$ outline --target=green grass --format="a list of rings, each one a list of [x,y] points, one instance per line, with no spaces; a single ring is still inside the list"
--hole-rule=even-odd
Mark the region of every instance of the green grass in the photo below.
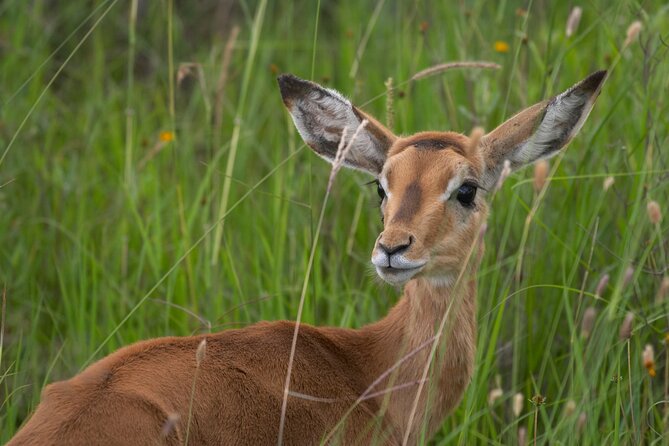
[[[406,134],[433,128],[469,132],[476,124],[491,129],[516,110],[563,90],[596,69],[611,68],[610,76],[585,127],[560,158],[551,162],[555,176],[527,228],[524,221],[535,203],[531,169],[513,175],[494,198],[479,281],[479,346],[475,376],[460,407],[446,422],[433,444],[515,444],[520,427],[533,440],[535,409],[528,400],[539,393],[548,399],[536,409],[538,444],[665,444],[668,425],[665,411],[667,300],[655,300],[668,263],[668,219],[653,227],[646,214],[647,202],[655,200],[668,211],[669,8],[661,1],[584,1],[581,25],[571,38],[564,37],[569,2],[386,2],[266,2],[238,2],[218,16],[209,2],[140,1],[136,21],[130,15],[134,2],[60,2],[7,0],[0,7],[0,286],[6,290],[6,310],[0,358],[0,442],[8,441],[37,402],[44,384],[69,377],[119,347],[141,339],[238,327],[265,319],[294,319],[330,168],[303,146],[279,98],[275,71],[288,71],[335,87],[384,120],[386,80],[392,76],[395,84],[395,131]],[[302,322],[356,327],[384,316],[399,292],[375,280],[367,261],[380,226],[375,195],[363,173],[340,173],[327,204],[304,307]],[[502,71],[452,71],[413,83],[405,82],[417,71],[442,61],[489,60],[503,65]],[[226,43],[233,23],[240,26],[221,95],[216,95]],[[580,336],[582,315],[589,305],[599,310],[594,330],[588,339]],[[650,378],[640,358],[647,342],[655,346],[657,377]],[[636,19],[644,23],[640,38],[621,51],[627,28]],[[619,340],[619,328],[627,311],[635,314],[631,341]],[[510,411],[514,393],[522,393],[526,405],[518,418]],[[180,84],[175,79],[181,63],[196,63]],[[604,273],[612,278],[600,297],[594,291]],[[490,407],[487,396],[498,384],[504,393]],[[511,51],[497,54],[493,47],[496,40],[509,42]],[[164,144],[158,135],[173,130],[177,139]],[[608,175],[616,180],[607,192],[602,185]],[[625,284],[625,270],[634,267],[633,280]],[[570,399],[577,404],[573,414],[564,413]]]

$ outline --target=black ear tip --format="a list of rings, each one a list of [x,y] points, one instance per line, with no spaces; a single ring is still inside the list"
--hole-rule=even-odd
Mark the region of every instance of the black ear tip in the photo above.
[[[299,78],[289,73],[285,73],[278,76],[277,79],[282,98],[283,98],[284,102],[296,96],[307,87],[310,85],[310,82]]]
[[[297,79],[295,76],[289,73],[283,73],[276,77],[279,84],[280,85],[282,85],[291,81],[291,79]]]
[[[601,70],[593,73],[581,82],[581,86],[584,90],[591,91],[595,91],[599,89],[603,83],[603,82],[607,76],[607,70]]]

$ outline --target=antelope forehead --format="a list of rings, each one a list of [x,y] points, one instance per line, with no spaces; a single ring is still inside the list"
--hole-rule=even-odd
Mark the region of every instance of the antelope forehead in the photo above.
[[[468,162],[463,162],[462,158],[458,156],[459,159],[426,159],[418,160],[410,158],[399,160],[392,160],[399,162],[388,163],[378,178],[379,183],[388,197],[398,193],[402,196],[411,187],[420,187],[427,196],[433,196],[442,201],[448,200],[452,193],[460,187],[467,178],[476,177],[475,170]]]
[[[431,152],[435,151],[439,152],[446,151],[454,152],[464,156],[466,155],[466,150],[467,138],[460,134],[453,132],[422,132],[403,138],[397,141],[391,152],[393,155],[399,153],[409,148],[412,148],[422,152]]]

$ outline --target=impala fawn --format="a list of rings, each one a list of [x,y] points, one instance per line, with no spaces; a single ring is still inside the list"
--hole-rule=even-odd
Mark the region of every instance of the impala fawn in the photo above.
[[[404,294],[384,319],[358,329],[300,326],[288,393],[284,387],[295,324],[287,321],[267,322],[210,335],[154,339],[125,347],[94,364],[72,379],[48,385],[33,416],[9,444],[14,445],[84,445],[227,444],[231,445],[308,444],[414,444],[421,438],[431,438],[446,416],[458,405],[473,373],[476,339],[476,273],[483,247],[477,241],[488,211],[485,195],[493,190],[505,165],[513,169],[556,154],[577,133],[592,108],[606,73],[600,70],[558,96],[525,109],[488,134],[469,137],[453,132],[425,132],[400,138],[336,92],[288,74],[278,77],[281,95],[301,136],[316,153],[330,161],[335,158],[345,127],[350,135],[366,119],[366,125],[349,144],[344,165],[371,173],[377,180],[384,226],[372,252],[372,262],[379,276],[393,285],[404,285]],[[202,339],[206,339],[206,354],[195,356]],[[286,394],[285,418],[280,415]]]

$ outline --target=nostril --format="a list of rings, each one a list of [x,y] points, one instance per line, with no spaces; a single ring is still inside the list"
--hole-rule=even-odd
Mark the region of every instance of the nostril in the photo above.
[[[408,242],[403,244],[393,245],[386,245],[379,242],[379,247],[389,256],[400,252],[405,250],[414,242],[413,236],[410,236]]]

